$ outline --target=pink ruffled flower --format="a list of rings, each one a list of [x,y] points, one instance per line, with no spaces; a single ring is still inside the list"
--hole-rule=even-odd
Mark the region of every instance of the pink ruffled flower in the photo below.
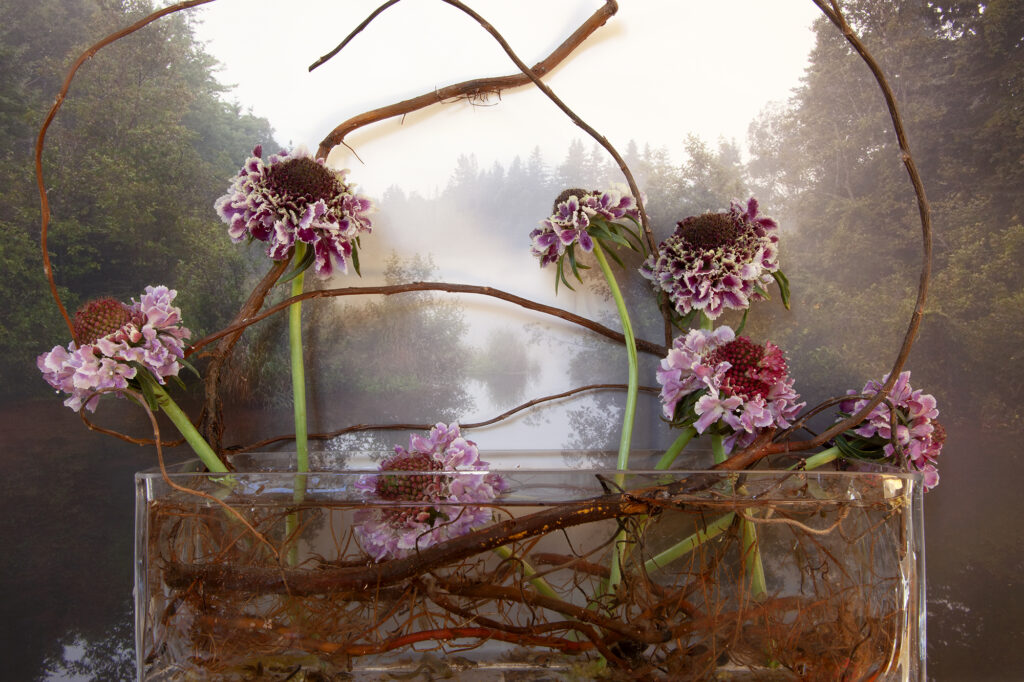
[[[236,242],[251,239],[267,242],[267,255],[274,260],[289,259],[297,240],[306,243],[312,251],[315,272],[322,277],[331,276],[335,267],[347,273],[347,261],[357,249],[359,235],[371,232],[372,202],[367,198],[357,194],[345,180],[346,172],[328,169],[322,159],[314,159],[307,149],[300,146],[290,152],[284,151],[263,160],[261,147],[257,146],[225,194],[215,204],[216,211],[229,226],[229,236]]]
[[[767,290],[779,269],[777,224],[773,219],[758,216],[758,202],[753,197],[744,205],[736,200],[732,202],[729,211],[689,217],[679,222],[673,235],[660,244],[657,251],[646,260],[640,272],[667,296],[680,317],[698,309],[711,320],[719,317],[726,308],[745,309],[750,303],[764,298],[758,289]]]
[[[760,346],[743,337],[737,338],[731,327],[723,326],[712,331],[696,329],[675,340],[657,373],[665,417],[677,425],[685,426],[692,425],[700,434],[712,429],[727,436],[723,441],[726,453],[750,444],[762,430],[771,427],[788,427],[803,406],[793,388],[793,380],[788,377],[786,361],[780,349],[771,343]]]
[[[936,461],[946,440],[946,432],[937,419],[939,413],[936,398],[910,386],[910,371],[905,371],[900,374],[888,396],[888,400],[895,408],[896,434],[892,432],[893,420],[889,404],[884,401],[875,406],[864,421],[857,427],[846,432],[856,437],[857,447],[878,449],[879,455],[897,464],[897,452],[894,442],[898,444],[909,462],[917,470],[923,472],[926,490],[938,485],[939,477]],[[874,396],[878,393],[890,375],[886,375],[882,381],[869,380],[861,392],[847,391],[851,395],[862,395],[867,397],[847,400],[840,404],[840,411],[847,415],[856,413]]]
[[[379,474],[362,477],[355,485],[375,504],[354,513],[355,534],[362,548],[377,561],[404,557],[437,543],[459,536],[491,521],[492,513],[488,507],[473,506],[491,502],[508,488],[503,477],[487,472],[488,463],[480,460],[476,444],[462,436],[458,424],[438,423],[427,436],[411,435],[408,450],[398,445],[393,455],[382,462]],[[396,506],[381,505],[386,501],[394,501]]]
[[[593,251],[593,240],[588,230],[594,217],[610,222],[627,218],[635,221],[639,219],[639,213],[633,196],[613,189],[589,191],[581,189],[570,189],[565,191],[556,199],[552,215],[540,222],[540,227],[531,232],[531,253],[539,258],[542,267],[558,261],[568,249],[577,244],[586,252]]]
[[[149,372],[159,383],[164,384],[167,377],[178,375],[184,355],[184,342],[192,333],[181,325],[180,310],[171,304],[177,292],[164,286],[148,286],[139,301],[128,305],[109,299],[91,302],[75,315],[75,332],[81,345],[73,341],[67,347],[57,346],[37,358],[37,365],[46,381],[57,390],[70,395],[63,403],[77,412],[83,407],[94,412],[99,397],[96,392],[105,389],[138,388],[134,382],[139,368]]]

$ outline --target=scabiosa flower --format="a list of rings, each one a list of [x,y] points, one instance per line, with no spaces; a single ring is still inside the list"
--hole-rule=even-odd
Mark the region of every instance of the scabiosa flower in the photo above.
[[[639,220],[639,213],[633,195],[612,189],[590,191],[572,187],[562,192],[554,202],[552,215],[541,221],[540,227],[530,233],[531,253],[539,258],[542,267],[556,262],[572,247],[578,243],[585,252],[593,251],[593,240],[589,230],[595,219],[609,222],[626,218],[635,221]]]
[[[852,459],[887,460],[898,465],[896,442],[912,466],[923,473],[926,490],[938,486],[939,478],[936,462],[946,439],[946,432],[937,419],[939,413],[935,397],[910,387],[910,371],[904,371],[899,376],[888,396],[888,401],[895,409],[896,434],[892,432],[893,419],[889,404],[884,401],[878,404],[861,424],[836,440],[841,452]],[[861,392],[848,391],[849,395],[864,396],[848,400],[839,405],[843,417],[856,413],[874,396],[878,393],[890,375],[886,374],[882,381],[869,380]]]
[[[786,361],[780,349],[771,343],[761,346],[744,337],[737,337],[729,326],[721,326],[713,331],[696,329],[675,340],[657,373],[665,417],[678,426],[693,426],[699,434],[711,429],[726,436],[722,443],[727,453],[750,444],[761,430],[770,427],[787,427],[803,406],[793,388],[793,380],[788,377]]]
[[[360,509],[354,515],[355,534],[362,548],[377,561],[403,557],[442,541],[456,537],[490,521],[492,516],[490,509],[472,504],[492,502],[508,486],[499,475],[487,473],[488,463],[480,460],[476,444],[462,437],[458,424],[438,423],[427,436],[411,435],[408,449],[396,445],[395,454],[383,461],[378,474],[361,478],[355,485],[376,503],[372,508]],[[383,506],[380,502],[396,502],[395,506]]]
[[[168,376],[177,376],[181,366],[184,342],[192,333],[181,325],[180,310],[171,304],[177,292],[164,286],[148,286],[138,302],[127,305],[109,297],[89,302],[74,315],[74,340],[67,347],[57,346],[37,358],[37,364],[47,382],[59,391],[70,394],[63,404],[78,412],[83,406],[94,412],[99,397],[95,392],[104,389],[125,389],[132,386],[139,370],[147,371],[162,385]]]
[[[702,311],[710,320],[719,317],[726,308],[745,309],[750,302],[763,299],[763,292],[773,279],[779,279],[784,304],[788,302],[788,291],[779,271],[777,223],[770,218],[758,216],[758,202],[752,197],[745,205],[734,200],[727,212],[710,213],[689,217],[679,222],[673,235],[660,244],[657,251],[646,260],[641,268],[642,275],[653,282],[656,288],[665,293],[678,314],[683,317],[695,310]]]
[[[290,152],[283,151],[264,161],[261,146],[257,146],[225,194],[215,204],[216,211],[229,226],[229,235],[236,243],[248,238],[267,242],[267,255],[274,260],[283,260],[290,256],[297,240],[309,244],[316,273],[322,277],[331,276],[335,267],[347,273],[347,259],[356,257],[357,241],[361,233],[370,233],[372,204],[368,198],[357,194],[345,180],[347,171],[337,171],[327,168],[323,160],[314,158],[305,147],[298,147]]]

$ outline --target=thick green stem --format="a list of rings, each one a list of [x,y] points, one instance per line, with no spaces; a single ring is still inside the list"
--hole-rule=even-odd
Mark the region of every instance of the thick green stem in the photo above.
[[[740,522],[742,541],[742,549],[751,586],[751,593],[756,598],[763,596],[767,591],[762,559],[759,550],[755,524],[743,517]],[[711,441],[712,451],[716,464],[723,462],[727,457],[724,451],[723,439],[721,434],[711,434]],[[744,492],[741,487],[740,492]]]
[[[700,329],[710,331],[714,329],[714,321],[703,312],[701,312],[700,315],[701,325]]]
[[[301,300],[289,306],[289,345],[292,380],[297,474],[293,482],[293,499],[297,504],[304,500],[306,485],[305,472],[309,472],[306,391],[304,373],[304,360],[302,336]],[[288,555],[289,564],[293,566],[297,564],[298,558],[297,538],[294,537],[300,523],[298,513],[294,512],[286,516],[286,537],[293,538]],[[304,271],[291,280],[291,297],[302,295],[304,288]],[[301,242],[296,242],[292,263],[298,265],[303,259],[307,246]]]
[[[621,472],[628,468],[632,432],[635,419],[638,389],[638,361],[635,338],[627,308],[613,273],[599,243],[595,241],[593,253],[607,281],[622,323],[628,360],[628,375],[627,396],[616,468]],[[613,549],[608,586],[613,590],[621,580],[621,562],[627,545],[623,541],[625,535],[624,531],[619,531],[613,543]],[[615,481],[621,486],[624,481],[624,474],[618,474]]]
[[[293,394],[297,471],[306,473],[309,469],[308,454],[307,417],[302,338],[301,301],[289,305],[289,340]],[[304,273],[300,273],[292,280],[291,297],[302,295],[304,287]],[[306,245],[297,241],[292,260],[294,264],[300,263],[305,255]]]
[[[704,529],[692,534],[683,540],[648,560],[645,564],[645,572],[652,573],[657,571],[711,539],[720,535],[734,522],[735,512],[729,512],[708,525]]]
[[[507,546],[501,546],[494,551],[505,560],[514,560],[522,569],[524,576],[527,577],[540,594],[555,599],[561,599],[557,592],[541,577],[535,577],[537,572],[531,565],[524,560],[515,556],[515,554],[511,548]]]
[[[839,457],[840,451],[838,447],[834,446],[812,456],[787,468],[791,470],[801,467],[806,470],[811,470],[833,461]]]
[[[723,439],[721,434],[712,433],[710,437],[710,442],[715,464],[719,464],[725,461],[727,457],[724,451]]]
[[[146,381],[160,408],[169,418],[209,471],[220,473],[228,472],[227,468],[203,437],[198,432],[188,417],[173,400],[162,386],[151,375],[141,370],[137,375],[140,381]]]
[[[685,428],[659,460],[654,467],[657,470],[663,470],[668,469],[693,437],[696,435],[696,429],[691,426]]]
[[[607,281],[622,324],[628,360],[628,380],[626,404],[616,468],[623,471],[628,468],[628,461],[638,393],[638,358],[634,333],[626,305],[613,273],[600,245],[595,240],[593,253]]]
[[[755,523],[745,517],[741,519],[740,526],[742,537],[742,546],[745,559],[747,575],[750,581],[751,593],[755,599],[759,599],[767,593],[766,579],[761,555],[759,549],[759,544]],[[754,511],[750,510],[746,513],[750,516],[754,516]],[[739,492],[746,494],[745,490],[741,487]]]

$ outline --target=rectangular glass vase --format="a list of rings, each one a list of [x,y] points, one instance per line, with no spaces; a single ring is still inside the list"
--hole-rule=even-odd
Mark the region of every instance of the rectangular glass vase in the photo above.
[[[479,486],[485,474],[477,472],[381,472],[368,468],[295,474],[280,456],[249,457],[245,473],[196,474],[194,464],[136,475],[136,637],[139,680],[325,680],[329,679],[584,680],[597,679],[924,680],[924,561],[920,477],[901,473],[762,471],[745,472],[503,469],[502,457],[488,456],[496,498],[478,504],[433,502],[441,492]],[[407,501],[393,490],[420,496]]]

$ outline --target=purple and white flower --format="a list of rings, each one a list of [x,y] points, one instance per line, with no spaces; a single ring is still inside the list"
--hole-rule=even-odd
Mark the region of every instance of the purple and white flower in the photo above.
[[[313,250],[315,272],[322,277],[330,277],[336,267],[342,272],[347,272],[347,260],[352,258],[360,234],[371,232],[372,201],[356,193],[345,180],[347,171],[335,171],[327,167],[322,159],[315,159],[304,146],[272,155],[264,162],[261,146],[257,146],[225,194],[214,204],[218,214],[229,226],[229,235],[235,243],[251,238],[267,243],[267,255],[275,261],[290,258],[297,240],[306,244]]]
[[[761,292],[767,289],[779,269],[777,224],[773,219],[758,216],[758,202],[753,197],[744,205],[738,201],[732,201],[729,211],[689,217],[679,222],[674,234],[660,244],[657,251],[644,262],[640,272],[667,296],[680,317],[698,309],[711,320],[719,317],[726,308],[745,309],[750,303],[765,298]]]
[[[563,191],[555,201],[552,215],[541,221],[540,227],[530,233],[531,253],[539,259],[542,267],[555,262],[577,243],[586,252],[593,251],[593,239],[587,230],[595,218],[611,222],[625,218],[639,221],[639,214],[636,202],[632,195],[614,189],[589,191],[576,188]]]
[[[70,395],[63,403],[77,412],[84,406],[90,411],[95,411],[99,396],[96,392],[106,389],[125,389],[132,387],[140,368],[150,373],[159,383],[164,384],[167,377],[178,375],[184,355],[184,342],[192,333],[181,325],[181,311],[171,304],[177,292],[164,286],[148,286],[138,302],[127,305],[109,298],[89,302],[75,314],[75,339],[67,347],[57,346],[37,358],[37,365],[46,381],[57,390]]]
[[[888,396],[888,402],[884,401],[875,406],[863,422],[846,433],[860,437],[856,442],[862,447],[870,441],[879,448],[881,456],[897,464],[897,444],[911,465],[924,474],[925,489],[931,489],[938,485],[939,477],[936,462],[946,440],[946,432],[937,419],[939,413],[936,398],[910,386],[910,371],[905,371],[900,374]],[[869,380],[860,393],[850,390],[847,394],[864,396],[840,403],[840,411],[847,415],[856,413],[866,405],[869,399],[878,393],[890,375],[886,375],[882,381]],[[895,421],[888,403],[892,404],[896,411]],[[894,435],[892,428],[894,421],[897,430]]]
[[[761,347],[745,337],[736,337],[731,327],[723,326],[713,330],[696,329],[675,340],[657,373],[665,417],[674,423],[694,427],[699,434],[710,430],[725,435],[723,445],[727,453],[750,444],[764,428],[789,426],[804,404],[798,402],[782,351],[770,342]],[[681,402],[687,406],[685,414],[678,414]]]
[[[463,437],[457,422],[449,425],[438,423],[427,436],[411,435],[408,449],[396,445],[395,453],[380,464],[380,473],[363,477],[355,484],[373,504],[354,513],[354,527],[357,540],[365,551],[377,561],[404,557],[437,543],[462,535],[491,521],[492,513],[489,508],[473,505],[490,503],[507,489],[507,483],[500,475],[488,473],[488,463],[480,460],[476,443]]]

